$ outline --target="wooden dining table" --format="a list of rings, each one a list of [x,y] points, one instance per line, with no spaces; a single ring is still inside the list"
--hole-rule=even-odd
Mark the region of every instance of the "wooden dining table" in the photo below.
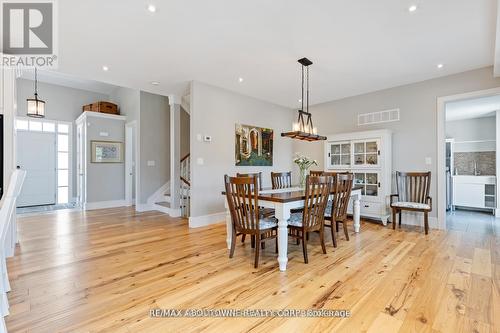
[[[288,242],[288,219],[290,218],[291,210],[304,207],[305,194],[304,189],[297,187],[280,189],[266,189],[260,190],[258,196],[259,206],[266,208],[273,208],[275,211],[275,216],[278,221],[278,262],[280,271],[286,271],[288,260],[287,252]],[[362,193],[361,188],[354,186],[351,193],[352,208],[352,212],[354,224],[354,230],[357,234],[360,230],[360,202]],[[226,216],[226,238],[228,250],[231,246],[232,236],[232,229],[233,227],[229,207],[226,198],[225,202]],[[335,193],[332,190],[329,200],[332,200]],[[221,192],[225,197],[225,191]]]

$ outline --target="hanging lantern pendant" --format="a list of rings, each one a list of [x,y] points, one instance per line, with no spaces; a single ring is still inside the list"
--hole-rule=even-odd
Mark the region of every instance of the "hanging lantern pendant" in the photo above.
[[[44,118],[45,116],[45,101],[42,100],[38,98],[37,87],[37,69],[35,66],[35,81],[34,86],[35,90],[34,94],[34,98],[28,98],[27,101],[27,115],[28,117],[39,118]]]

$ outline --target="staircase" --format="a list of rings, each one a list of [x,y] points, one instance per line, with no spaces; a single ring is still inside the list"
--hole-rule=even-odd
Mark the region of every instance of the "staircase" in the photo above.
[[[190,213],[190,154],[188,154],[182,158],[180,162],[180,182],[179,191],[181,214],[182,217],[188,218]],[[170,214],[171,203],[170,182],[163,186],[160,190],[163,191],[157,195],[152,196],[157,200],[154,200],[154,209]]]

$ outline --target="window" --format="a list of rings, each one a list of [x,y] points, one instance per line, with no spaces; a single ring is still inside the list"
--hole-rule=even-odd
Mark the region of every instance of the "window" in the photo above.
[[[49,122],[44,122],[42,126],[43,128],[43,132],[55,132],[55,123]]]
[[[58,132],[61,133],[69,133],[69,125],[65,124],[58,124]]]
[[[18,119],[16,121],[16,129],[19,130],[27,130],[29,129],[29,125],[28,120],[24,120]]]
[[[42,122],[38,121],[29,120],[29,130],[32,131],[42,131]]]

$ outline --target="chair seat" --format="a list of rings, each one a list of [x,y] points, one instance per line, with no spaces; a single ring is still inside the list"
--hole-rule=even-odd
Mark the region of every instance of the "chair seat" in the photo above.
[[[303,214],[301,213],[292,213],[287,221],[290,226],[302,227]]]
[[[261,217],[265,218],[272,217],[275,215],[275,210],[271,208],[269,208],[259,207],[259,210]]]
[[[325,211],[325,212],[324,216],[328,218],[332,217],[331,216],[333,201],[328,201]]]
[[[261,218],[259,221],[259,226],[260,230],[264,230],[269,229],[276,227],[277,227],[277,219],[273,217],[264,217],[266,218]]]
[[[390,207],[401,208],[421,209],[424,210],[430,210],[430,205],[422,203],[412,202],[393,202]]]

